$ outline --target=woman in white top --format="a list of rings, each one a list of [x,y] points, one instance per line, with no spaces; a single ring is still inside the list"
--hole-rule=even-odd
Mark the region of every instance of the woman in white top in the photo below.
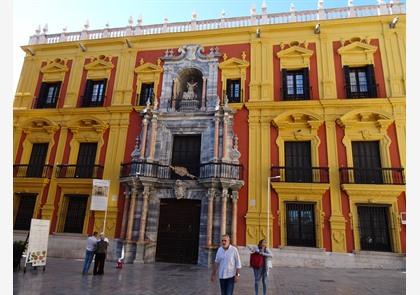
[[[270,250],[267,248],[267,244],[265,240],[263,239],[264,240],[260,240],[258,244],[258,248],[253,251],[259,253],[259,254],[264,256],[264,263],[262,267],[258,268],[253,268],[254,274],[255,284],[254,282],[255,290],[255,294],[258,295],[259,289],[259,281],[262,280],[263,290],[263,295],[267,295],[268,284],[269,262],[268,260],[272,258],[272,254]]]

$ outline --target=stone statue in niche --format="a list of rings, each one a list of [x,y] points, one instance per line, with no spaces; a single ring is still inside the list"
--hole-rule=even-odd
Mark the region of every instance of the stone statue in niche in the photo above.
[[[190,82],[187,82],[187,85],[188,91],[183,93],[183,95],[182,99],[187,100],[195,100],[197,97],[197,95],[194,90],[198,83],[196,81],[194,84],[192,80],[190,84]]]
[[[181,199],[186,197],[186,183],[180,180],[176,180],[175,185],[175,195],[176,199]]]

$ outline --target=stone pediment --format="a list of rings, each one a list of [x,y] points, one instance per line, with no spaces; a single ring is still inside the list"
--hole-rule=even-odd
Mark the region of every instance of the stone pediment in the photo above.
[[[344,115],[337,120],[337,122],[340,126],[344,127],[356,124],[365,123],[376,123],[385,122],[390,123],[386,125],[388,125],[393,121],[391,115],[376,111],[366,110],[364,111],[356,110],[348,113]]]
[[[137,73],[159,73],[163,71],[162,67],[159,65],[160,63],[159,61],[157,65],[148,62],[146,63],[142,63],[137,67],[135,68],[134,72]]]
[[[219,68],[221,69],[240,68],[245,68],[249,66],[249,62],[248,61],[233,57],[233,58],[228,59],[219,64]]]
[[[84,68],[89,71],[94,70],[110,70],[114,68],[114,66],[112,62],[111,61],[111,57],[107,57],[103,55],[101,55],[97,58],[93,58],[91,62],[87,64],[86,64]]]
[[[336,51],[340,54],[342,61],[342,66],[361,66],[365,65],[374,64],[374,54],[378,48],[377,47],[369,44],[358,41],[356,41],[340,48]]]
[[[310,66],[310,58],[313,53],[313,51],[303,47],[295,45],[290,47],[287,49],[277,52],[277,57],[280,58],[280,65],[281,69],[290,69],[305,68]]]
[[[43,74],[48,73],[56,73],[67,72],[68,70],[67,66],[65,65],[65,61],[58,58],[57,59],[47,62],[47,63],[43,68],[42,66],[41,71]]]
[[[165,61],[178,61],[182,60],[195,61],[206,61],[216,59],[221,56],[221,54],[218,47],[212,47],[208,50],[211,51],[207,54],[204,53],[204,49],[201,45],[195,44],[189,44],[181,47],[177,50],[180,55],[174,55],[173,49],[167,49],[164,56],[161,59]]]

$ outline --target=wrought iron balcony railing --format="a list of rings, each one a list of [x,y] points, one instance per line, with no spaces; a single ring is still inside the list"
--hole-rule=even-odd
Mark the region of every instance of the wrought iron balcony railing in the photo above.
[[[57,165],[56,172],[56,177],[59,178],[90,178],[101,179],[103,176],[103,168],[105,167],[98,165]]]
[[[32,165],[13,165],[13,176],[17,178],[29,177],[40,178],[51,178],[52,171],[53,167],[52,165],[42,165],[38,166]]]
[[[243,166],[238,164],[222,163],[221,162],[217,163],[213,163],[205,163],[200,165],[200,179],[217,178],[233,179],[238,180],[243,180]]]
[[[287,182],[310,183],[329,183],[329,167],[271,167],[271,176],[273,177],[280,176],[271,180],[274,182]]]
[[[404,169],[402,168],[379,168],[373,169],[361,168],[345,167],[339,169],[340,175],[340,180],[342,184],[382,184],[401,185],[405,184]]]
[[[142,162],[133,162],[121,164],[120,177],[147,177],[165,179],[171,179],[171,170],[169,166],[163,165],[156,163],[151,163],[143,161]]]

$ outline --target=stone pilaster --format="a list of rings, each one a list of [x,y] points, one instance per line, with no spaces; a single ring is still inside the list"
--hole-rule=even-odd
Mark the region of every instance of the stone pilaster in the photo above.
[[[236,245],[237,243],[237,209],[238,197],[238,193],[237,191],[233,191],[232,194],[231,198],[232,198],[232,219],[231,228],[231,240],[232,244]]]
[[[208,191],[208,202],[207,221],[207,228],[206,245],[207,247],[211,247],[213,243],[212,242],[213,222],[213,212],[214,200],[215,194],[216,192],[214,188],[210,188]]]

